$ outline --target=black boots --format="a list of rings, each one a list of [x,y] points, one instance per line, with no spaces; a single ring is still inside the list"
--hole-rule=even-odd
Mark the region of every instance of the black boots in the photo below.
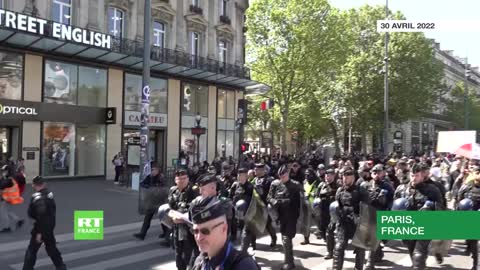
[[[285,256],[284,263],[283,267],[280,269],[284,270],[288,270],[296,268],[295,267],[294,263],[293,248],[292,240],[291,238],[286,236],[282,236],[282,241],[284,249]]]

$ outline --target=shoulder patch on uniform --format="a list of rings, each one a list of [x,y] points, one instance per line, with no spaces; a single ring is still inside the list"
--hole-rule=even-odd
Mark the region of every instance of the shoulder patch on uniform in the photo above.
[[[49,192],[47,196],[50,200],[51,199],[53,198],[53,192]]]
[[[272,184],[275,185],[279,185],[281,182],[281,180],[277,179],[273,181]]]
[[[40,192],[36,192],[32,194],[33,199],[34,198],[41,195],[41,193]]]

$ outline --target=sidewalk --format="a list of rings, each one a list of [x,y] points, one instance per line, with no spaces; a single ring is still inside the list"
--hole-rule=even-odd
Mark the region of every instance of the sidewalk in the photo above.
[[[56,226],[55,233],[60,234],[73,233],[73,218],[75,210],[104,210],[104,227],[108,227],[143,221],[143,217],[138,214],[138,192],[120,186],[114,185],[112,181],[98,180],[76,180],[74,181],[57,181],[48,183],[49,190],[53,192],[56,203]],[[22,228],[14,232],[8,233],[0,233],[0,243],[29,239],[32,223],[27,214],[28,205],[30,201],[33,190],[31,186],[27,184],[24,195],[25,203],[14,208],[17,215],[26,221]]]

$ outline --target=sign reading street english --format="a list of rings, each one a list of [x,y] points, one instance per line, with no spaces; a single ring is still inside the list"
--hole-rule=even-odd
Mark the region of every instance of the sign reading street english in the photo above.
[[[0,26],[8,28],[27,32],[40,35],[44,35],[55,38],[80,43],[87,45],[99,47],[107,49],[111,49],[111,36],[106,34],[85,29],[62,24],[57,22],[53,22],[50,25],[47,20],[5,10],[0,9]]]

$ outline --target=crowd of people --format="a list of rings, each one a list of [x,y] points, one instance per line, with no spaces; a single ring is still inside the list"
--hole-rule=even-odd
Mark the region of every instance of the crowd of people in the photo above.
[[[177,269],[195,269],[195,259],[222,261],[226,255],[225,250],[235,243],[243,259],[256,248],[256,238],[265,234],[271,235],[270,249],[277,246],[276,230],[280,230],[285,257],[282,269],[295,269],[292,240],[297,233],[303,234],[302,246],[310,244],[311,234],[325,241],[327,249],[326,260],[332,259],[332,269],[337,270],[343,269],[344,255],[349,241],[353,238],[360,219],[360,209],[363,204],[378,210],[438,211],[449,208],[463,210],[478,210],[480,206],[480,168],[478,162],[455,155],[417,156],[395,155],[383,156],[373,154],[335,157],[328,162],[316,154],[298,156],[275,156],[247,155],[239,162],[234,162],[232,158],[218,158],[211,163],[196,164],[190,168],[180,166],[175,173],[175,184],[170,190],[166,207],[160,207],[159,213],[164,233],[161,237],[171,241],[176,251]],[[204,208],[218,201],[225,207],[222,213],[224,224],[212,227],[210,231],[192,230],[192,220],[196,207]],[[385,240],[372,249],[355,246],[355,269],[375,270],[375,265],[382,260]],[[425,269],[431,240],[404,240],[412,260],[413,269]],[[478,254],[477,241],[468,239],[465,252],[473,258],[473,269],[477,269]],[[216,240],[209,234],[219,226],[229,235],[225,241],[212,244]],[[268,214],[265,219],[248,216],[253,203],[257,208],[264,208]],[[305,215],[310,215],[312,227],[302,231],[301,225],[305,223]],[[439,265],[443,262],[443,252],[432,250]]]

